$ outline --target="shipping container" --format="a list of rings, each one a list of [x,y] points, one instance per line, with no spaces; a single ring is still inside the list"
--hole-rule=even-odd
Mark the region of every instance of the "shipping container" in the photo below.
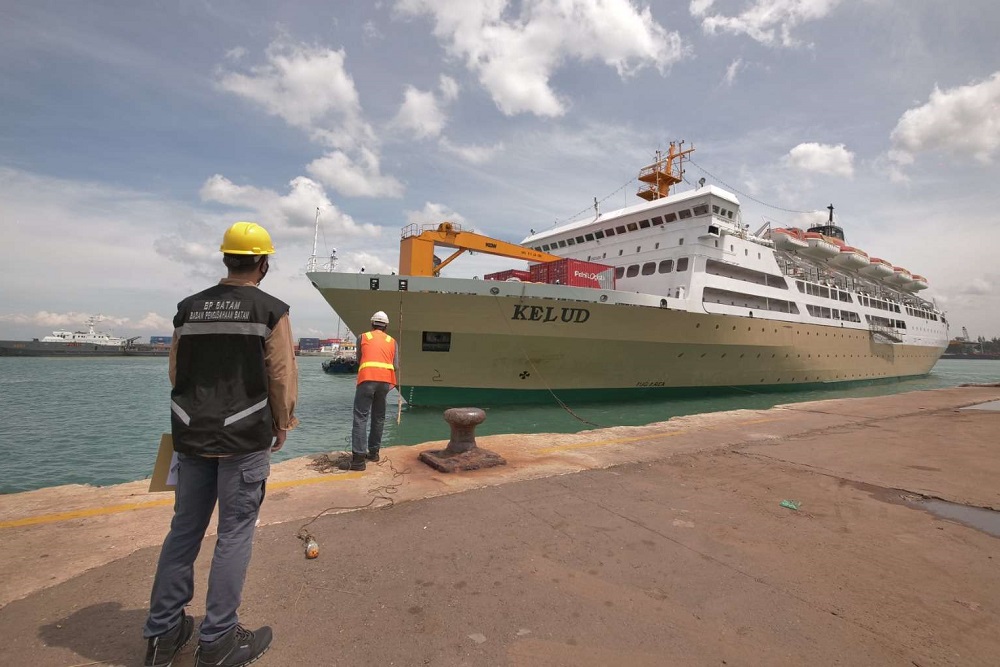
[[[606,265],[574,259],[567,258],[545,264],[547,272],[546,283],[614,290],[615,286],[614,268]]]
[[[548,283],[549,281],[549,263],[540,263],[529,266],[529,274],[531,282]]]
[[[170,345],[172,342],[172,336],[151,336],[149,341],[151,345]]]
[[[514,278],[523,281],[531,281],[531,275],[529,271],[521,270],[511,269],[484,275],[484,280],[501,281],[505,281]]]
[[[321,346],[319,338],[299,338],[299,346],[300,350],[319,350]]]

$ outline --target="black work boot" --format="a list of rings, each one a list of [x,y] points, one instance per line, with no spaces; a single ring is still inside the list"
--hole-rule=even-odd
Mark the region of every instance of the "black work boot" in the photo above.
[[[165,633],[148,639],[144,667],[170,667],[174,658],[191,638],[194,622],[192,617],[182,612],[182,618],[176,625]]]
[[[366,465],[365,460],[366,456],[362,454],[352,453],[352,456],[350,460],[341,461],[337,466],[338,470],[362,471],[366,469]]]
[[[254,631],[250,631],[237,624],[236,626],[216,641],[210,642],[199,642],[195,667],[240,667],[251,664],[261,657],[269,649],[272,638],[272,629],[268,626],[264,626]]]
[[[380,447],[369,447],[368,452],[364,458],[368,461],[377,463],[380,459]]]

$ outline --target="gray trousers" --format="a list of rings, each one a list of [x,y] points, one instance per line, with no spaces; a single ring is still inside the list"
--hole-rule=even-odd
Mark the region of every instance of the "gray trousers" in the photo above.
[[[192,599],[194,590],[194,565],[217,500],[219,507],[218,534],[209,577],[206,601],[206,615],[200,629],[200,639],[205,642],[216,641],[239,622],[237,613],[251,553],[256,520],[265,491],[265,481],[269,474],[270,450],[223,457],[203,457],[178,453],[179,464],[173,517],[170,530],[163,544],[152,589],[149,614],[143,630],[144,638],[157,636],[171,629],[182,619],[183,609]]]
[[[370,450],[378,450],[381,445],[386,409],[386,398],[393,385],[385,382],[366,381],[357,385],[354,402],[354,412],[352,432],[352,453],[365,456]],[[368,426],[369,412],[371,417],[371,427],[366,439],[366,431]]]

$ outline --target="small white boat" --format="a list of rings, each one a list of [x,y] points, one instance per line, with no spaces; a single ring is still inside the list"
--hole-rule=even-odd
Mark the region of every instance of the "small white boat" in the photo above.
[[[896,285],[900,287],[912,281],[912,274],[907,269],[900,267],[893,267],[894,271],[893,276],[886,278],[886,282]]]
[[[827,259],[838,256],[840,252],[839,247],[828,237],[816,232],[805,232],[804,238],[809,247],[800,251],[814,257]]]
[[[894,274],[894,269],[892,264],[886,260],[879,258],[871,257],[868,265],[859,269],[859,273],[878,279],[885,279]]]
[[[805,240],[803,230],[796,228],[778,228],[771,231],[771,239],[777,249],[788,251],[796,251],[809,248],[809,243]]]
[[[867,253],[851,246],[843,245],[839,250],[839,255],[830,260],[831,263],[842,267],[856,269],[870,265],[870,259]]]
[[[927,280],[922,276],[916,274],[912,274],[912,280],[902,287],[908,291],[913,292],[921,291],[929,287]]]

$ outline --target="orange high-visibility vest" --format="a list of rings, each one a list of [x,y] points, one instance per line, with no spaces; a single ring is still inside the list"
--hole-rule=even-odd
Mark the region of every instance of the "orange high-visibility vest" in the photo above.
[[[376,329],[365,333],[360,337],[360,362],[357,380],[358,384],[367,381],[385,382],[393,385],[397,384],[394,363],[395,359],[396,345],[394,339],[384,332]]]

